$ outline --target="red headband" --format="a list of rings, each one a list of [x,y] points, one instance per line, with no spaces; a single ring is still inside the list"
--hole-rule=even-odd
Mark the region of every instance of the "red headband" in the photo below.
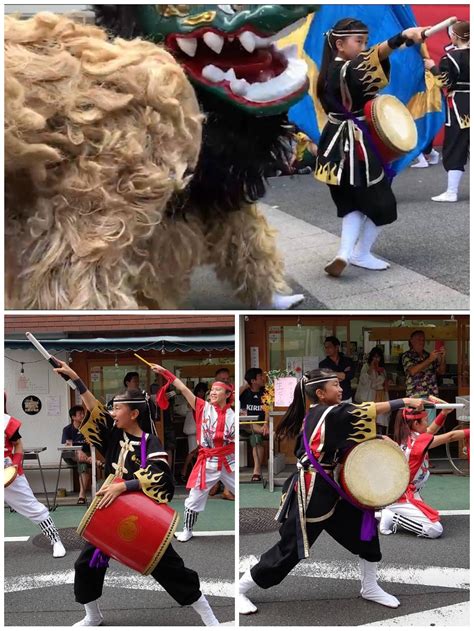
[[[402,411],[402,416],[405,421],[420,420],[422,420],[425,414],[426,414],[425,410],[420,410],[422,411],[415,410],[412,408],[404,408]]]
[[[221,387],[230,392],[231,392],[231,395],[229,399],[228,398],[228,403],[232,405],[234,401],[234,388],[232,384],[230,384],[220,381],[214,381],[211,386],[211,387],[216,386]]]

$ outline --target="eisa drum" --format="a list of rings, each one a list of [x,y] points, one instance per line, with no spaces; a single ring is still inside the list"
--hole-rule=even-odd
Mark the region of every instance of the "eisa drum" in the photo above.
[[[17,467],[13,466],[9,465],[11,466],[5,466],[4,469],[4,488],[6,488],[11,485],[16,478],[18,473]]]
[[[339,481],[344,490],[355,503],[365,509],[379,509],[396,502],[405,491],[409,482],[409,468],[405,456],[400,448],[382,439],[372,439],[361,443],[350,450],[344,460],[339,475]]]
[[[160,504],[139,491],[123,493],[114,500],[110,506],[97,510],[101,497],[97,495],[78,526],[77,533],[90,543],[112,558],[144,575],[148,575],[154,570],[171,541],[179,521],[178,513],[166,504]],[[123,481],[111,474],[103,485],[109,484],[113,481]]]
[[[366,103],[364,107],[364,114],[371,133],[371,137],[382,159],[387,162],[392,162],[415,149],[418,139],[417,129],[411,113],[401,101],[392,95],[380,95]]]

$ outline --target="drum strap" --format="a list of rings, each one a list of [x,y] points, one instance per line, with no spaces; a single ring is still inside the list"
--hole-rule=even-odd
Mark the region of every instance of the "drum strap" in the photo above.
[[[303,422],[303,439],[306,452],[311,463],[318,472],[327,483],[336,490],[340,497],[356,507],[360,509],[358,505],[354,503],[341,487],[326,472],[321,464],[315,458],[311,451],[306,432],[306,416]],[[360,537],[360,541],[371,541],[376,534],[376,523],[374,511],[369,509],[362,509],[363,515]],[[324,418],[334,406],[330,406],[324,413],[322,418]]]

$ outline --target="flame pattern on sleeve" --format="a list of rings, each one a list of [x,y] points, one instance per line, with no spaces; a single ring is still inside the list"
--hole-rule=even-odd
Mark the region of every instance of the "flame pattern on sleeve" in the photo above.
[[[359,63],[351,67],[353,79],[361,84],[365,97],[372,97],[376,95],[378,91],[384,88],[389,83],[389,78],[378,56],[378,46],[374,46],[363,52],[356,58]]]
[[[149,497],[159,503],[167,503],[172,499],[173,493],[169,481],[169,476],[165,471],[161,471],[156,468],[156,466],[148,465],[145,469],[141,468],[138,471],[134,472],[134,476],[140,481],[141,490]]]
[[[350,423],[355,431],[348,436],[348,440],[352,442],[359,443],[369,439],[375,438],[376,434],[376,407],[374,402],[367,402],[359,404],[353,404],[350,413],[355,419]]]
[[[97,400],[96,405],[91,411],[88,411],[79,429],[79,430],[89,444],[94,445],[103,454],[105,450],[104,441],[104,433],[110,430],[113,424],[113,421],[105,406]]]

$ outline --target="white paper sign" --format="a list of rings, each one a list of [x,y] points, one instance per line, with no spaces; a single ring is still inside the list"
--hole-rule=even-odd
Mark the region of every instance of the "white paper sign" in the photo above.
[[[291,371],[295,372],[298,380],[301,379],[303,372],[303,357],[286,357],[287,365],[287,371]]]
[[[60,416],[61,412],[61,398],[58,396],[46,396],[46,400],[47,416]]]
[[[15,380],[16,394],[29,394],[33,393],[38,394],[49,394],[49,377],[51,369],[42,362],[24,365],[24,373],[19,373],[18,376]]]
[[[275,379],[274,385],[275,393],[275,401],[274,403],[275,407],[288,407],[293,401],[294,391],[299,379],[295,377],[283,377]]]
[[[250,367],[253,368],[259,368],[259,347],[250,347]]]

